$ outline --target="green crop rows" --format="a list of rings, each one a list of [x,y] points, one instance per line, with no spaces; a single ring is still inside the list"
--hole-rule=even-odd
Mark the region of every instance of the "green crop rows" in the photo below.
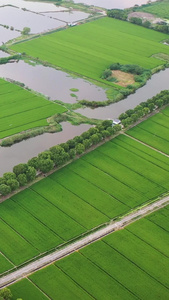
[[[153,14],[161,18],[165,18],[168,19],[169,17],[169,2],[168,0],[164,0],[162,1],[158,1],[154,3],[150,3],[152,4],[149,6],[142,7],[138,10]]]
[[[14,84],[7,82],[0,78],[0,104],[1,108],[0,115],[0,139],[20,132],[24,130],[31,129],[37,127],[48,125],[47,121],[46,119],[51,116],[55,114],[64,112],[66,109],[60,105],[48,101],[43,98],[32,93]]]
[[[151,57],[154,53],[162,53],[169,54],[169,47],[159,42],[169,37],[168,35],[157,32],[122,21],[109,18],[103,18],[86,24],[48,35],[29,41],[17,44],[12,46],[12,49],[19,52],[23,52],[34,57],[38,57],[42,60],[47,61],[52,64],[88,77],[99,80],[102,73],[111,63],[118,62],[122,64],[138,64],[143,67],[151,69],[165,62],[163,62]]]
[[[0,204],[0,217],[1,221],[0,232],[3,242],[0,246],[0,252],[3,254],[1,266],[1,272],[12,268],[13,265],[17,266],[32,258],[65,242],[70,240],[91,229],[114,218],[127,212],[131,209],[148,201],[169,190],[168,171],[169,173],[169,159],[163,155],[123,135],[120,136],[103,145],[37,183],[33,185],[29,188],[15,195],[8,200]],[[15,246],[11,248],[11,239]]]
[[[141,123],[137,126],[128,131],[128,134],[135,138],[167,154],[169,154],[169,137],[168,133],[169,127],[169,107],[167,107],[159,113],[154,116],[150,118],[146,121]]]
[[[124,229],[114,233],[99,241],[94,243],[48,267],[41,270],[15,284],[10,286],[14,299],[20,296],[26,300],[30,299],[26,292],[29,287],[31,294],[31,299],[33,300],[37,299],[37,293],[39,293],[39,299],[45,299],[44,294],[54,300],[60,299],[64,300],[69,299],[86,299],[109,300],[134,299],[150,300],[159,299],[168,299],[169,277],[169,206],[154,213],[128,226]],[[36,295],[32,294],[33,289]]]

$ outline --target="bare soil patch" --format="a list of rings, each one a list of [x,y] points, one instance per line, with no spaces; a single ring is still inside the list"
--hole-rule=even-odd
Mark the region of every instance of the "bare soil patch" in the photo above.
[[[133,74],[128,73],[118,70],[113,70],[112,73],[112,77],[114,77],[119,81],[114,83],[117,84],[121,86],[125,87],[131,84],[135,83],[134,76]]]

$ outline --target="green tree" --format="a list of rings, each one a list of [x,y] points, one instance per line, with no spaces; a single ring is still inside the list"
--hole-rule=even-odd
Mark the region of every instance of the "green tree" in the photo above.
[[[39,168],[39,161],[38,157],[34,157],[28,161],[28,165],[35,168],[37,171]]]
[[[15,174],[12,172],[8,172],[3,174],[3,177],[6,183],[7,180],[13,179],[16,179],[16,174]]]
[[[29,166],[27,171],[26,172],[26,177],[28,182],[30,182],[34,180],[36,176],[36,171],[34,167]]]
[[[20,163],[22,164],[19,164],[15,166],[14,165],[13,171],[16,175],[17,177],[20,173],[21,174],[25,173],[26,174],[27,169],[28,171],[28,165],[26,164]]]
[[[75,148],[76,149],[76,153],[80,155],[81,154],[85,151],[85,148],[83,144],[82,143],[78,143]]]
[[[12,298],[12,294],[9,288],[5,288],[1,290],[0,291],[0,298],[1,296],[3,300],[10,300]]]
[[[76,155],[76,150],[74,149],[70,149],[69,151],[69,155],[70,159],[73,159]]]
[[[84,139],[83,142],[83,144],[85,148],[85,150],[90,148],[91,144],[90,139]]]
[[[31,29],[28,27],[24,27],[21,33],[24,35],[28,35],[30,33]]]
[[[5,184],[1,184],[0,187],[0,194],[5,195],[9,194],[11,191],[11,190],[10,186],[9,186]]]
[[[46,173],[53,169],[54,165],[53,161],[52,160],[48,158],[49,159],[40,159],[39,162],[39,168],[41,172]]]
[[[26,174],[19,174],[17,178],[18,181],[20,186],[23,186],[27,184],[27,179]]]
[[[11,191],[13,191],[19,188],[19,182],[15,179],[10,179],[6,181],[6,183],[11,189]]]

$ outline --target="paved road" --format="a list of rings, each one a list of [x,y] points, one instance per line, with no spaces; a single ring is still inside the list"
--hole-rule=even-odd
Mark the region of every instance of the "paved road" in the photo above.
[[[1,278],[0,279],[0,288],[1,288],[24,277],[37,270],[43,268],[43,267],[52,263],[82,248],[89,244],[94,242],[111,233],[119,229],[124,227],[133,222],[137,220],[135,219],[141,218],[150,213],[156,210],[169,204],[169,196],[141,208],[134,212],[132,212],[118,221],[108,225],[106,227],[88,235],[80,240],[73,243],[60,250],[58,250],[39,259],[23,267],[18,270],[11,273]]]

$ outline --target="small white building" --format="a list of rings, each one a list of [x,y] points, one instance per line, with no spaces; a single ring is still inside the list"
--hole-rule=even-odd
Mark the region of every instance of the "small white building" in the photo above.
[[[117,119],[113,119],[113,125],[120,125],[121,124],[121,120]]]

